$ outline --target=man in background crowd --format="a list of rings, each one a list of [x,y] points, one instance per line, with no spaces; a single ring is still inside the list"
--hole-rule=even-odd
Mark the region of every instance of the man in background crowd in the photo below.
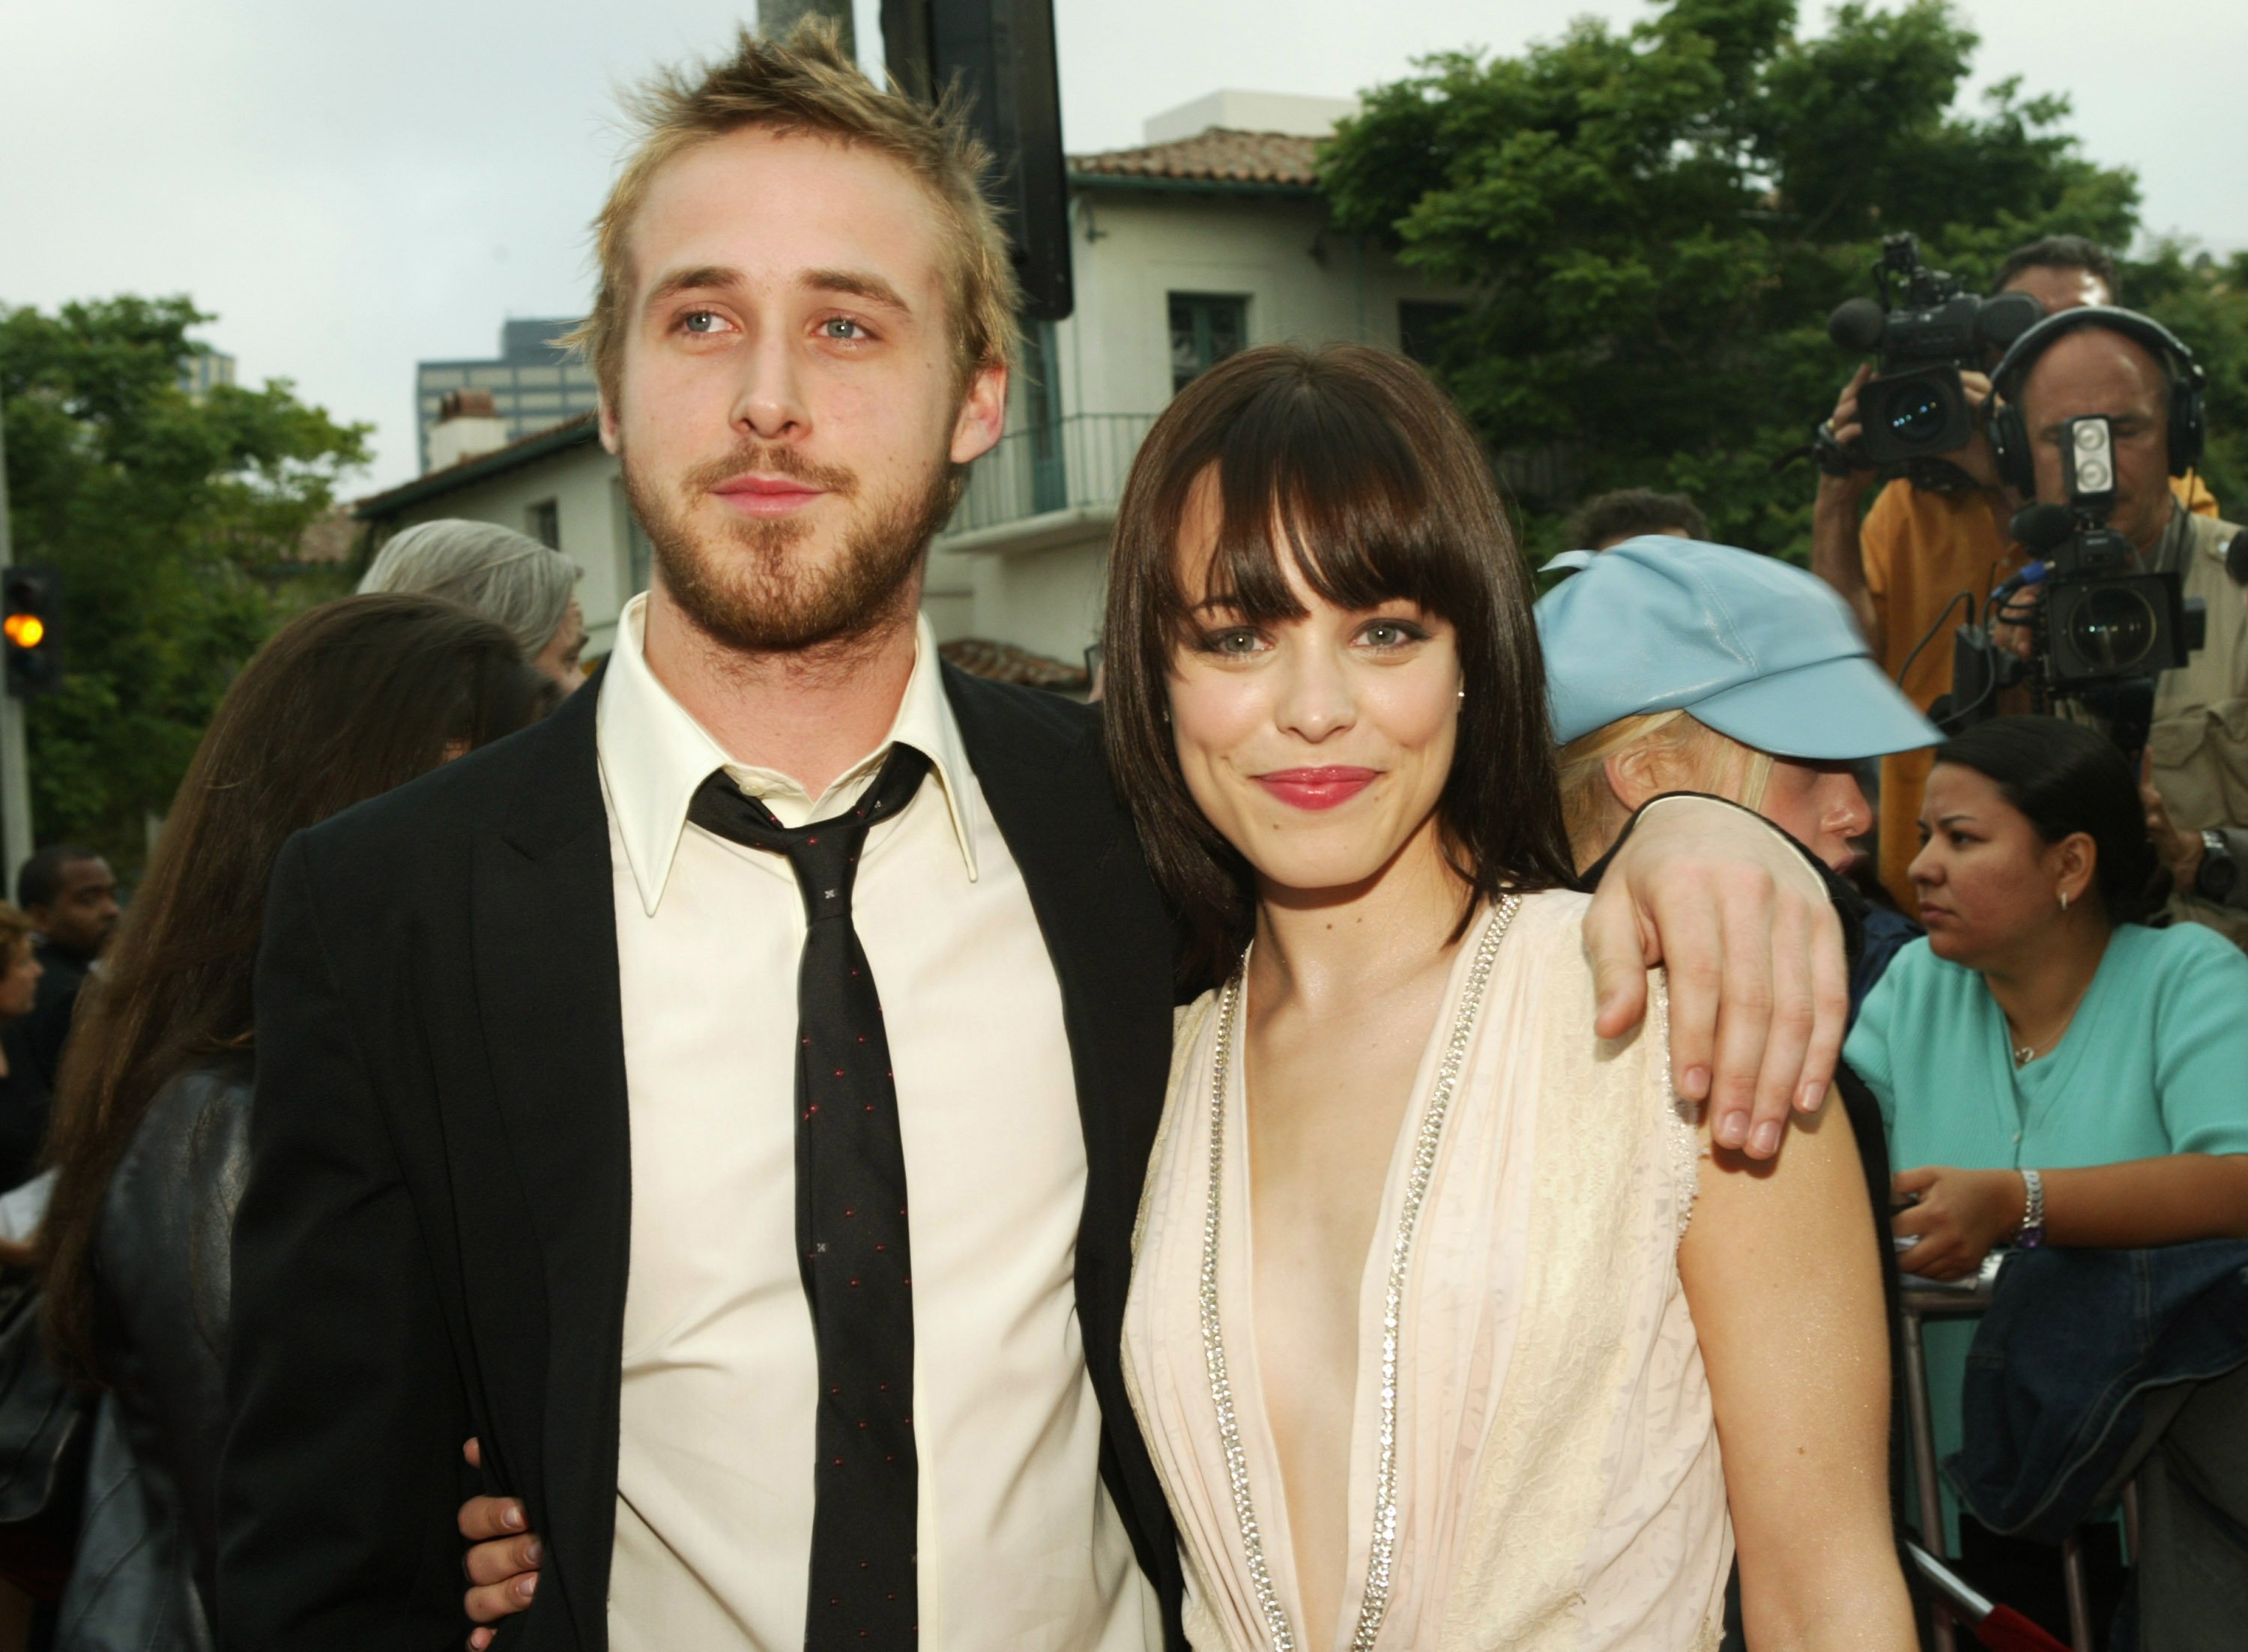
[[[2201,396],[2182,346],[2158,326],[2129,312],[2087,310],[2050,318],[2019,343],[1997,377],[1996,393],[2016,408],[2034,475],[2034,497],[2048,504],[2066,500],[2061,449],[2072,420],[2102,415],[2111,422],[2116,478],[2109,526],[2130,543],[2145,571],[2177,573],[2186,601],[2200,600],[2206,613],[2204,641],[2179,668],[2162,672],[2155,681],[2147,753],[2149,785],[2145,790],[2150,833],[2176,889],[2175,911],[2248,944],[2248,893],[2240,873],[2248,855],[2248,820],[2235,804],[2232,780],[2248,764],[2248,607],[2226,568],[2226,552],[2239,527],[2182,504],[2176,482],[2190,478],[2200,445]],[[2025,634],[2005,638],[2024,651]]]
[[[1820,476],[1813,515],[1812,568],[1852,604],[1879,663],[1922,710],[1950,689],[1952,665],[1946,620],[1965,620],[1966,613],[1948,614],[1963,593],[1972,596],[1978,610],[1994,586],[2023,566],[2024,553],[2012,541],[2006,524],[2021,504],[2000,483],[1986,438],[1979,428],[1965,446],[1947,456],[1969,484],[1951,493],[1915,488],[1902,477],[1885,484],[1861,524],[1860,506],[1879,476],[1870,468]],[[2012,250],[2000,268],[1995,291],[2029,293],[2050,313],[2116,302],[2116,267],[2106,250],[2082,236],[2055,235]],[[1881,764],[1878,827],[1880,880],[1907,913],[1916,910],[1916,896],[1905,870],[1919,847],[1916,822],[1930,759],[1927,751],[1887,757]],[[1874,370],[1862,366],[1844,388],[1830,422],[1833,436],[1847,449],[1858,437],[1857,394]],[[2190,510],[2214,516],[2217,503],[2190,475],[2178,491]],[[1991,390],[1986,374],[1963,374],[1970,403],[1980,415]]]
[[[79,990],[114,931],[120,917],[117,879],[106,860],[93,849],[72,845],[56,845],[38,849],[20,867],[17,885],[17,902],[34,925],[34,949],[43,970],[27,1031],[32,1057],[49,1088],[52,1087]]]
[[[1641,488],[1613,490],[1587,500],[1571,516],[1565,530],[1567,548],[1604,551],[1629,538],[1648,535],[1661,535],[1705,542],[1710,538],[1706,520],[1692,501],[1684,496]]]

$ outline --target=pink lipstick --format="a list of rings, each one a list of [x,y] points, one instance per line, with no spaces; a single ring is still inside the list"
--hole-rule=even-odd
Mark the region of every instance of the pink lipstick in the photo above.
[[[1292,806],[1308,810],[1324,810],[1336,807],[1358,795],[1380,777],[1380,771],[1359,767],[1324,766],[1276,771],[1254,777],[1271,794]]]

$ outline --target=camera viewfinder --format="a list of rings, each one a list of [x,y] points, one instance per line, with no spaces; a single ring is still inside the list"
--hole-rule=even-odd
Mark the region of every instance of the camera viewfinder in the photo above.
[[[2063,431],[2063,455],[2068,504],[2076,511],[2106,513],[2115,503],[2116,471],[2112,428],[2107,417],[2094,415],[2069,420]]]

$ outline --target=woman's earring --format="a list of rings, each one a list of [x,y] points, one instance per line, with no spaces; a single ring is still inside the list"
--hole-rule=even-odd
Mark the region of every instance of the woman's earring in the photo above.
[[[1456,701],[1461,704],[1464,703],[1464,686],[1463,685],[1456,690]]]
[[[2059,891],[2059,905],[2061,911],[2066,912],[2070,903],[2070,895],[2065,888]]]

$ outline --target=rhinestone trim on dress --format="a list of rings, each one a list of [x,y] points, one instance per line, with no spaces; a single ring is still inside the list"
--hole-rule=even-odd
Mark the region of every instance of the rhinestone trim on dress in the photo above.
[[[1510,895],[1498,903],[1477,946],[1436,1084],[1420,1122],[1391,1255],[1385,1292],[1374,1518],[1364,1593],[1351,1645],[1352,1652],[1371,1652],[1389,1604],[1399,1522],[1395,1498],[1399,1353],[1403,1302],[1418,1215],[1427,1195],[1444,1122],[1500,943],[1522,902]],[[1200,1274],[1200,1323],[1208,1373],[1231,1496],[1250,1577],[1270,1636],[1271,1652],[1295,1652],[1297,1640],[1271,1584],[1251,1491],[1228,1371],[1218,1307],[1218,1254],[1221,1229],[1225,1103],[1234,1028],[1247,962],[1223,989],[1217,1006],[1211,1093],[1210,1177]]]

